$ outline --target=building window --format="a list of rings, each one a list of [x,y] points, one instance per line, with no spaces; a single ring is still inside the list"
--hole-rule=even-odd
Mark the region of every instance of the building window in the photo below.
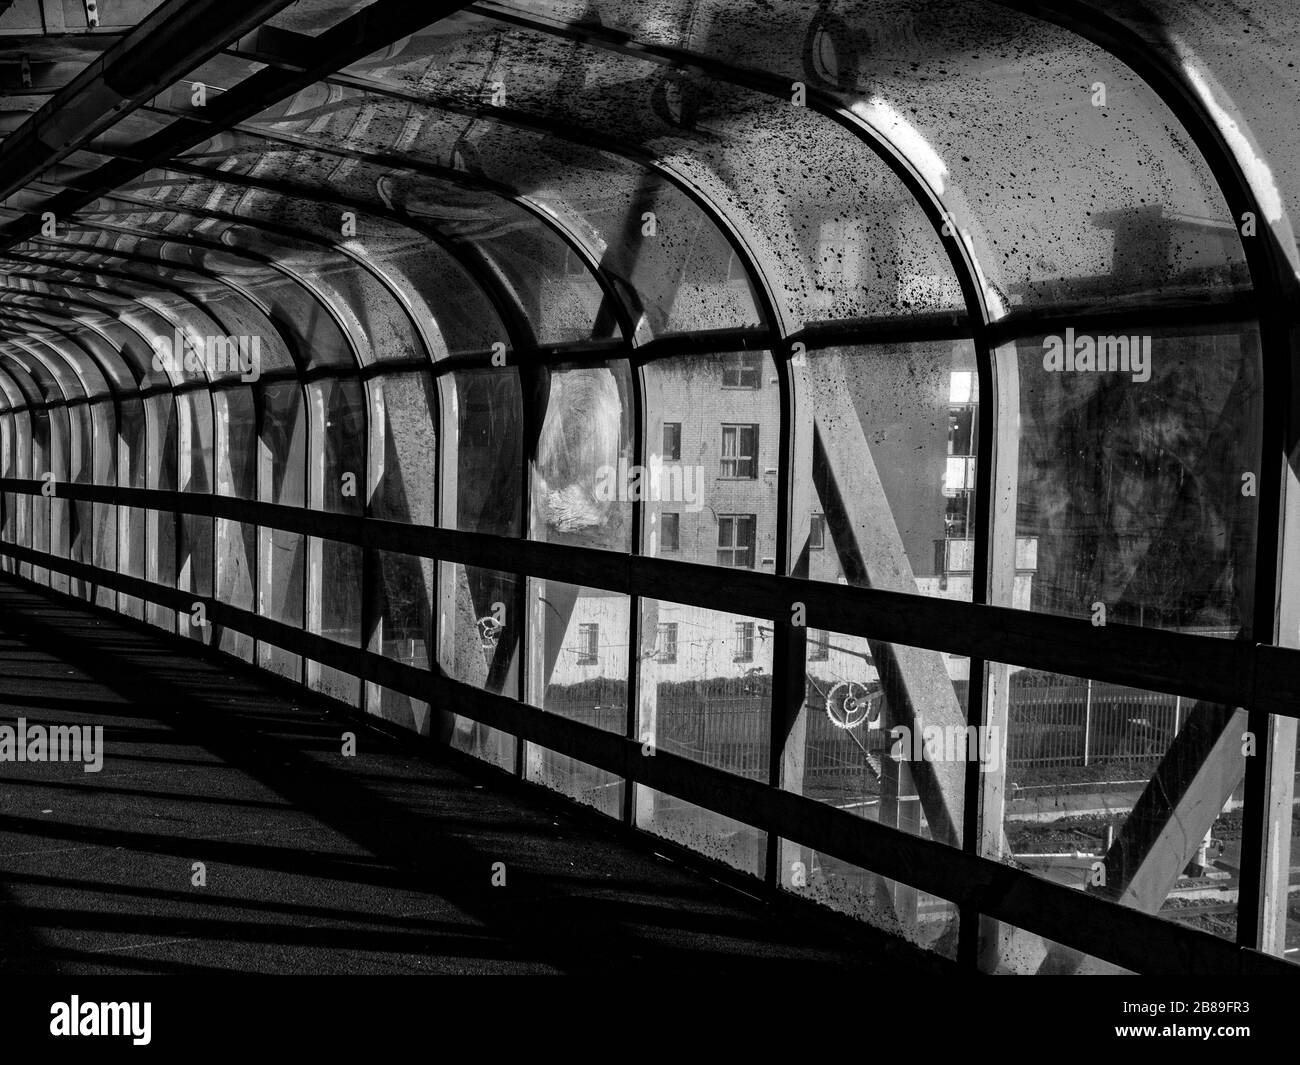
[[[754,515],[719,515],[717,563],[721,566],[740,568],[753,568],[755,555],[755,524],[756,520]]]
[[[946,460],[946,465],[942,491],[945,496],[952,497],[965,492],[974,491],[976,474],[975,466],[976,460],[974,456],[949,456]]]
[[[962,456],[974,455],[976,451],[978,427],[978,410],[973,406],[949,408],[949,425],[947,447],[949,455]]]
[[[722,436],[721,477],[733,479],[757,479],[757,459],[758,425],[724,424],[722,428]]]
[[[657,661],[665,663],[677,663],[678,623],[660,623],[657,627]]]
[[[829,656],[829,633],[823,630],[810,630],[808,635],[807,656],[807,661],[827,661]]]
[[[723,370],[723,387],[757,389],[761,387],[762,355],[758,352],[736,352],[726,355]]]
[[[593,665],[598,663],[599,653],[599,625],[595,623],[581,623],[579,627],[579,644],[577,661],[579,665]]]
[[[679,533],[680,529],[680,517],[678,513],[667,512],[660,514],[660,546],[662,551],[678,551],[680,547]]]
[[[809,546],[810,550],[823,550],[825,545],[825,515],[818,513],[813,513],[810,519]]]
[[[737,622],[736,627],[736,641],[734,661],[739,662],[749,662],[753,660],[754,654],[754,644],[755,624],[751,622]]]
[[[974,498],[972,493],[963,492],[947,499],[945,518],[945,537],[950,538],[970,538],[973,534],[972,515]]]
[[[680,461],[681,455],[681,422],[665,422],[663,429],[663,461]]]

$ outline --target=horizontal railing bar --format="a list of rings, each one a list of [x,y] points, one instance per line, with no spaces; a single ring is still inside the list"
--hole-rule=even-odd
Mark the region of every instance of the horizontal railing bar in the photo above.
[[[1098,308],[1095,304],[1081,304],[1077,310],[1058,306],[1042,308],[1013,308],[1006,317],[990,324],[990,341],[996,345],[1053,333],[1059,333],[1069,326],[1081,333],[1105,333],[1141,331],[1147,329],[1178,333],[1252,324],[1258,316],[1259,304],[1253,293],[1243,293],[1224,301],[1197,303]]]
[[[1090,678],[1235,706],[1265,705],[1270,713],[1300,718],[1300,651],[1181,632],[1119,624],[1094,626],[1087,620],[1002,607],[600,550],[312,510],[226,496],[53,481],[49,490],[56,497],[232,520],[364,547],[489,569],[508,569],[535,577],[776,621],[789,618],[796,602],[804,605],[806,625],[812,628],[1067,675]],[[0,491],[40,495],[44,481],[0,477]],[[1256,662],[1261,646],[1268,646],[1271,670],[1266,684],[1256,684]]]
[[[553,714],[502,695],[302,630],[216,600],[204,599],[208,621],[322,662],[596,767],[836,857],[1073,948],[1135,970],[1150,973],[1194,975],[1264,973],[1295,974],[1295,968],[1283,960],[1038,877],[1023,870],[882,825],[802,796],[661,750],[647,757],[640,741]],[[188,614],[195,595],[13,544],[0,543],[2,555]]]

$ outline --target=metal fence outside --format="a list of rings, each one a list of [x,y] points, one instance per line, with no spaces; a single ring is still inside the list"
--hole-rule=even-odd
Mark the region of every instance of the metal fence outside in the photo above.
[[[1012,676],[1007,743],[1007,770],[1125,765],[1146,776],[1169,747],[1191,708],[1189,699],[1106,683],[1053,677],[1026,671]],[[760,779],[768,772],[770,678],[748,677],[741,680],[710,681],[697,685],[662,685],[657,703],[656,743],[664,749],[748,777]],[[859,775],[866,769],[867,750],[877,759],[887,754],[890,744],[886,730],[861,727],[849,730],[836,727],[826,713],[824,695],[810,683],[803,769],[807,777]],[[624,686],[606,682],[597,700],[581,686],[548,694],[548,709],[615,732],[624,730],[626,709]],[[954,682],[959,702],[965,705],[965,680]]]

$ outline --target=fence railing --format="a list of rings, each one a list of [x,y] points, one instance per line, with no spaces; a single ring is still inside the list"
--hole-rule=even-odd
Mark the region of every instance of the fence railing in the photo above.
[[[1125,765],[1127,772],[1148,775],[1173,740],[1190,710],[1192,700],[1103,682],[1057,678],[1026,670],[1011,677],[1006,762],[1009,770]],[[760,778],[768,766],[770,689],[766,679],[747,678],[732,685],[712,681],[701,691],[686,685],[665,686],[657,701],[656,742],[665,749],[740,775]],[[804,742],[804,771],[807,777],[857,776],[867,770],[867,757],[886,757],[890,746],[887,729],[838,728],[826,713],[824,693],[810,683]],[[623,728],[625,696],[622,687],[603,692],[603,705],[595,705],[587,692],[558,690],[547,696],[552,708],[573,719],[615,731]],[[957,681],[958,697],[964,696],[965,681]]]

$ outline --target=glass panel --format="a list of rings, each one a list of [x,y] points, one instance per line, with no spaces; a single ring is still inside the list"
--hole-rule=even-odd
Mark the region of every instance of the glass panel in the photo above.
[[[33,472],[37,479],[44,479],[52,464],[50,424],[51,420],[49,412],[43,409],[34,409],[31,413],[32,449]],[[31,538],[29,546],[43,553],[49,550],[50,532],[50,498],[42,494],[30,496],[31,518]],[[32,570],[31,578],[39,584],[47,584],[49,577],[48,570],[44,567],[34,566]]]
[[[145,399],[147,416],[150,461],[146,481],[147,487],[172,492],[177,488],[178,444],[178,418],[174,396],[170,393],[148,395]],[[146,573],[150,581],[174,587],[176,579],[176,514],[172,511],[149,510],[146,514]],[[174,632],[176,628],[176,611],[150,602],[146,607],[146,616],[151,623]]]
[[[971,599],[976,524],[974,466],[977,443],[978,388],[973,347],[968,340],[832,348],[807,352],[803,374],[816,442],[804,475],[796,478],[796,507],[809,516],[806,546],[795,544],[794,573],[821,580],[962,600]]]
[[[673,552],[672,557],[695,563],[774,571],[778,517],[776,511],[780,432],[780,403],[774,363],[767,352],[741,351],[656,360],[644,368],[648,470],[615,470],[614,486],[625,497],[645,499],[648,554]]]
[[[530,664],[527,700],[548,712],[623,735],[627,725],[627,697],[629,597],[552,581],[528,580]],[[602,810],[611,816],[621,816],[622,781],[617,777],[530,743],[528,747],[527,776]]]
[[[529,742],[526,746],[527,767],[526,774],[528,779],[595,809],[612,818],[620,818],[626,783],[619,777],[568,756],[556,753]]]
[[[980,971],[993,975],[1044,975],[1061,974],[1084,975],[1138,975],[1129,970],[1089,954],[1066,948],[1053,940],[1027,931],[1011,924],[985,918],[980,929]]]
[[[532,686],[544,693],[539,704],[546,711],[622,734],[627,728],[627,702],[629,598],[624,595],[552,581],[529,580],[529,589],[533,599],[530,630],[534,655]]]
[[[551,370],[536,459],[531,463],[533,511],[532,537],[554,543],[627,551],[631,535],[631,498],[618,482],[620,473],[631,464],[631,383],[627,363],[620,362],[597,366],[554,366]]]
[[[785,839],[781,843],[781,887],[949,959],[956,959],[959,911],[955,903]]]
[[[367,5],[363,0],[298,0],[265,19],[265,25],[311,36],[317,36],[326,32]]]
[[[312,407],[313,438],[320,440],[320,446],[313,445],[311,456],[311,506],[335,513],[362,514],[366,488],[366,443],[367,424],[365,391],[358,381],[344,378],[310,382],[307,387]]]
[[[511,573],[444,563],[441,568],[438,664],[448,677],[486,690],[515,696],[519,691],[518,648],[522,605],[519,579]],[[468,718],[439,709],[435,729],[457,749],[511,771],[514,767],[516,738]]]
[[[143,401],[130,398],[119,403],[118,446],[118,484],[123,487],[146,488],[147,468],[147,426]],[[121,507],[118,516],[118,556],[119,572],[134,577],[145,578],[145,511],[135,507]],[[122,593],[119,597],[119,610],[136,619],[143,618],[143,603],[134,597]]]
[[[389,659],[425,670],[430,666],[429,642],[431,637],[434,560],[384,551],[374,551],[377,579],[375,589],[375,615],[379,620],[379,630],[371,640],[371,650],[377,650]],[[430,714],[428,702],[376,684],[368,684],[367,709],[382,718],[423,735],[430,734]]]
[[[455,389],[454,402],[458,417],[455,458],[455,492],[448,485],[444,500],[443,524],[464,531],[518,537],[522,530],[522,474],[523,455],[521,390],[517,371],[511,367],[491,370],[457,372],[451,376]]]
[[[436,523],[435,497],[438,468],[436,425],[438,402],[430,375],[423,372],[416,374],[386,375],[371,384],[376,409],[382,412],[380,423],[383,435],[383,464],[372,499],[372,513],[375,518],[432,526]]]
[[[805,706],[789,735],[782,771],[782,788],[904,831],[956,845],[960,843],[966,772],[997,767],[1000,746],[967,725],[969,661],[962,657],[831,632],[810,633],[805,656],[807,688]]]
[[[1029,607],[1047,612],[1230,637],[1249,635],[1257,511],[1250,498],[1267,489],[1254,485],[1263,416],[1258,331],[1252,326],[1152,331],[1135,327],[1125,337],[1082,325],[1020,341],[1007,357],[1018,356],[1020,405],[1017,539],[1034,544]]]
[[[308,481],[310,506],[330,512],[360,515],[363,511],[367,482],[366,448],[368,427],[366,397],[363,386],[356,380],[327,378],[307,384],[313,442],[309,455]],[[363,555],[359,547],[313,537],[308,539],[307,612],[309,630],[358,648],[362,645],[361,599]],[[360,681],[328,664],[307,663],[307,684],[355,706],[361,706]]]
[[[990,854],[1037,875],[1230,939],[1235,937],[1245,763],[1241,736],[1246,730],[1245,712],[1163,693],[1010,666],[990,666],[1006,695],[1004,844]],[[1066,953],[1045,963],[1049,967],[1076,964]]]
[[[660,749],[752,779],[767,780],[769,768],[772,654],[772,627],[769,621],[695,607],[643,599],[640,629],[642,636],[641,673],[636,736]]]
[[[178,413],[178,487],[181,491],[208,493],[213,491],[214,446],[213,433],[213,400],[207,390],[177,393]],[[214,524],[211,517],[185,514],[180,516],[178,554],[177,587],[194,593],[197,600],[213,596],[214,559]],[[203,642],[209,642],[213,626],[194,625],[192,612],[189,617],[178,615],[178,630],[181,634]]]
[[[299,508],[306,504],[307,440],[307,414],[300,386],[295,382],[265,385],[262,394],[262,425],[258,451],[260,467],[259,498],[273,504]],[[258,614],[297,628],[304,623],[306,550],[304,535],[260,526],[258,563],[260,571]],[[286,677],[298,678],[301,667],[299,656],[259,642],[259,665]]]
[[[763,877],[766,865],[767,832],[643,785],[635,785],[635,824],[640,828],[755,877]]]
[[[216,490],[218,494],[255,499],[257,492],[257,446],[255,412],[251,390],[237,387],[213,392],[216,428]],[[257,527],[218,518],[216,525],[217,595],[220,600],[245,610],[254,610],[254,588],[256,584]],[[222,628],[219,647],[251,661],[253,653],[253,639],[228,628]]]
[[[112,484],[116,482],[118,439],[116,408],[110,400],[95,402],[92,407],[96,438],[93,455],[94,463],[93,481],[98,484]],[[93,506],[93,565],[111,572],[117,570],[118,509],[115,505],[97,502]],[[95,601],[97,605],[114,608],[116,593],[101,585],[96,590]]]

